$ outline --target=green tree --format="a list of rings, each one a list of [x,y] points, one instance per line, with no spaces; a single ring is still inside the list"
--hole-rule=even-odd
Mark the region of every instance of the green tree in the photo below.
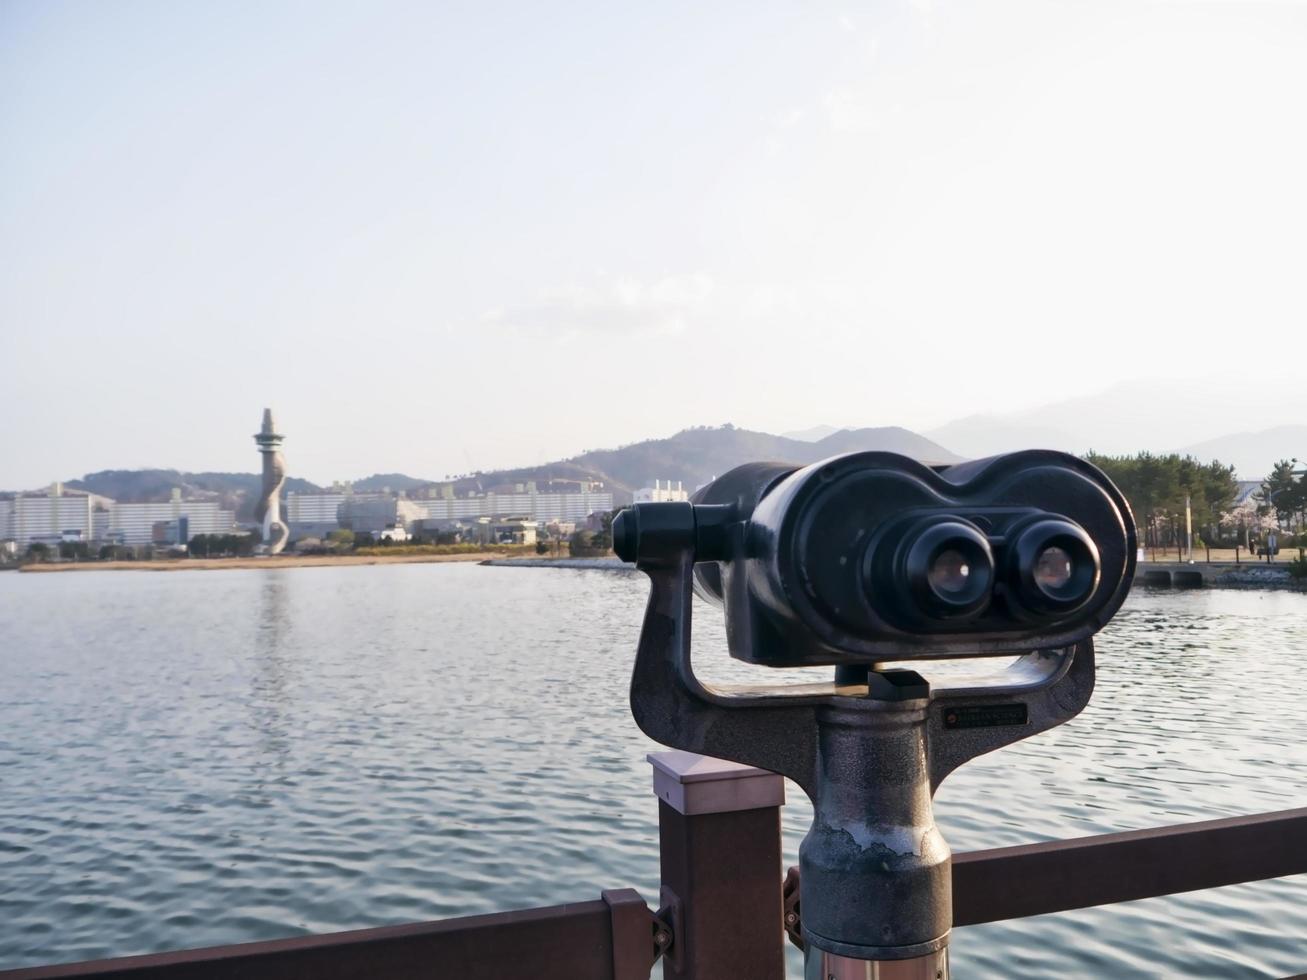
[[[352,549],[356,543],[356,537],[354,531],[344,528],[338,528],[328,533],[327,537],[327,541],[337,548],[344,550]]]
[[[595,539],[596,535],[592,532],[584,529],[578,529],[572,533],[569,539],[569,552],[574,557],[588,557],[603,554],[595,545]]]
[[[1272,472],[1264,479],[1260,492],[1261,504],[1258,509],[1259,514],[1274,514],[1276,521],[1283,527],[1301,526],[1307,513],[1307,470],[1303,475],[1295,476],[1296,460],[1282,460],[1274,465]]]
[[[1184,541],[1186,498],[1189,503],[1194,531],[1211,539],[1216,537],[1224,514],[1233,502],[1237,489],[1233,468],[1214,461],[1204,464],[1190,457],[1176,454],[1158,455],[1142,452],[1133,456],[1108,456],[1092,452],[1085,457],[1109,476],[1125,496],[1130,505],[1140,530],[1141,542],[1147,546],[1158,548],[1177,546]]]

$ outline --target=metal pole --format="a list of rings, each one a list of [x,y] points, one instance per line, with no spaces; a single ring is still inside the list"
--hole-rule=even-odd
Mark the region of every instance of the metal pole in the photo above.
[[[949,980],[948,951],[947,947],[926,955],[909,959],[872,961],[848,958],[809,946],[806,957],[804,980]]]
[[[784,804],[784,779],[776,773],[683,751],[663,751],[647,756],[654,769],[654,790],[659,799],[660,858],[663,908],[671,906],[676,939],[664,962],[664,980],[725,980],[738,977],[753,980],[784,980],[782,874],[779,806]]]
[[[1186,494],[1185,507],[1186,533],[1186,560],[1192,562],[1193,558],[1192,553],[1192,526],[1191,503],[1191,497]]]

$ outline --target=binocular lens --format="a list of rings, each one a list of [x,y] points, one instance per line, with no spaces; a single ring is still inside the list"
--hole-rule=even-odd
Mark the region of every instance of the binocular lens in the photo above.
[[[929,619],[967,619],[980,614],[989,605],[994,575],[994,559],[986,538],[975,526],[964,520],[950,518],[928,522],[908,537],[901,549],[898,569],[887,583],[893,588],[906,587],[914,607]]]
[[[1015,600],[1030,612],[1047,615],[1068,614],[1086,603],[1097,586],[1100,572],[1100,561],[1097,549],[1084,530],[1068,519],[1051,517],[1035,521],[1018,531],[1009,554],[1009,578]]]
[[[1063,589],[1071,579],[1073,570],[1071,556],[1062,547],[1052,546],[1041,551],[1036,561],[1034,575],[1035,580],[1042,590],[1057,591]]]
[[[928,573],[928,581],[932,590],[943,597],[957,596],[967,591],[971,568],[965,555],[954,549],[946,549],[936,556]]]

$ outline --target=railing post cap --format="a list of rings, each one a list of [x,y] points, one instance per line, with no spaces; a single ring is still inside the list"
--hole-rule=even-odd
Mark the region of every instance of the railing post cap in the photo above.
[[[653,768],[653,780],[655,796],[686,816],[747,810],[781,806],[785,803],[783,777],[763,769],[679,750],[648,753],[647,758]]]

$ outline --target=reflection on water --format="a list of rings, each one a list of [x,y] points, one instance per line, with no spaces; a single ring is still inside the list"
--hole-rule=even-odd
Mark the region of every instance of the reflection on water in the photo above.
[[[604,887],[633,886],[657,898],[656,809],[643,756],[653,746],[635,730],[626,706],[626,686],[647,585],[640,576],[451,565],[397,566],[169,574],[0,575],[0,967],[268,938],[592,898]],[[968,764],[947,780],[937,799],[939,823],[957,851],[1299,806],[1307,802],[1303,645],[1307,595],[1213,591],[1135,594],[1100,643],[1098,690],[1088,710],[1066,726]],[[1307,884],[1289,879],[956,931],[952,956],[957,976],[1283,976],[1307,966]],[[727,659],[717,612],[701,607],[696,624],[697,662],[709,678],[739,682],[769,675]],[[793,786],[783,821],[790,863],[811,813]]]
[[[259,745],[262,755],[277,773],[282,772],[289,755],[290,745],[285,713],[291,694],[288,683],[288,665],[282,653],[289,626],[287,614],[288,586],[285,570],[271,570],[263,575],[259,593],[259,613],[256,630],[253,635],[254,671],[247,703],[252,725],[262,736]]]

